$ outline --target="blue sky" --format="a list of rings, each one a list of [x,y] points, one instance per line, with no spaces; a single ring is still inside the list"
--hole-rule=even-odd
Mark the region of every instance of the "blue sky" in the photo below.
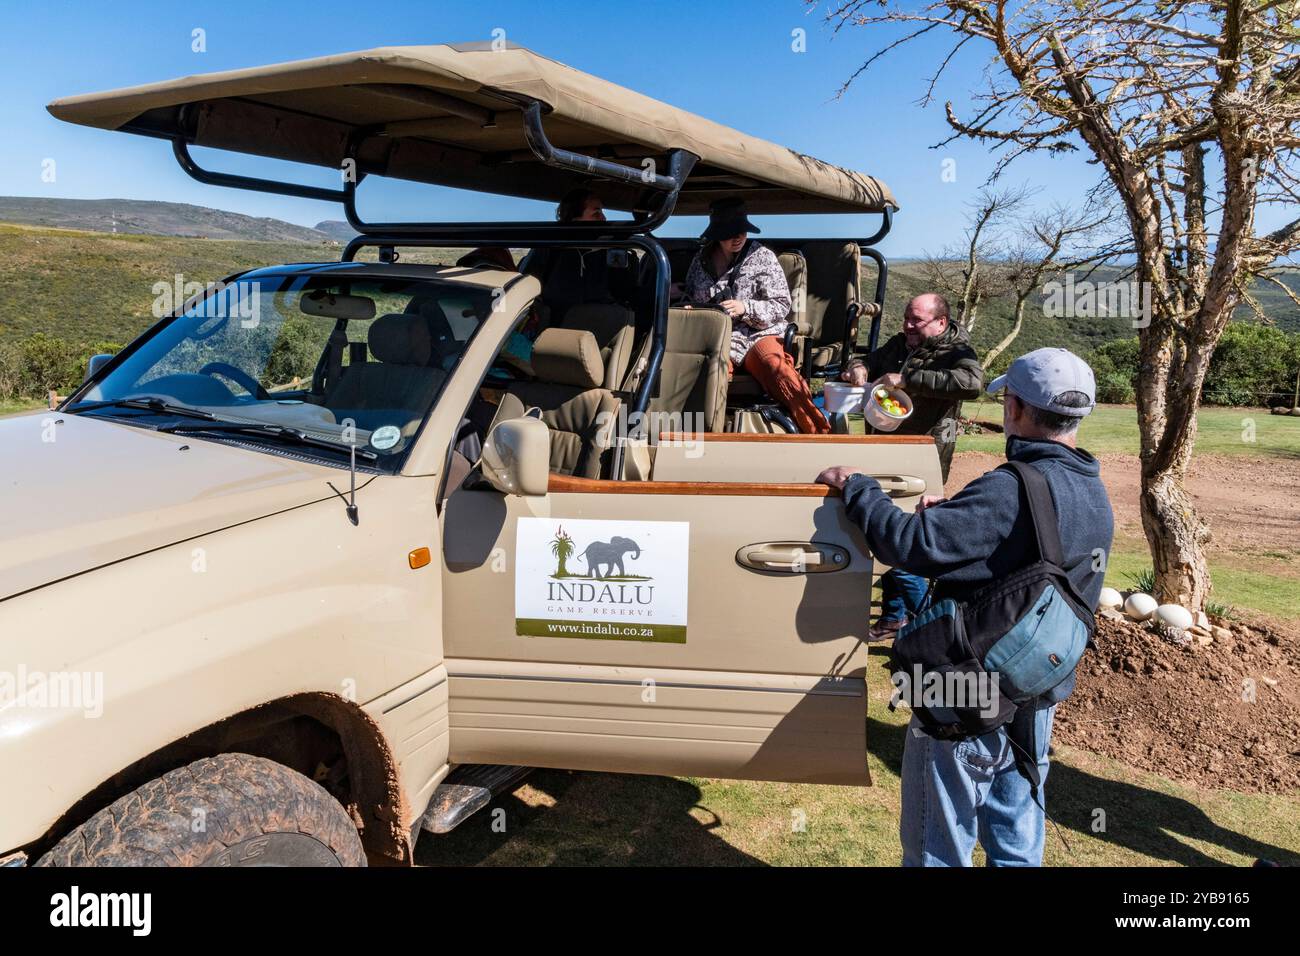
[[[0,124],[7,146],[0,154],[0,195],[129,198],[188,202],[304,224],[343,217],[335,205],[205,186],[186,177],[161,141],[73,126],[52,119],[43,107],[56,97],[176,77],[378,46],[488,40],[498,28],[514,43],[754,135],[877,176],[890,185],[903,208],[883,251],[896,257],[938,250],[960,238],[963,209],[993,168],[994,156],[983,146],[961,142],[937,151],[929,148],[947,135],[941,105],[946,96],[964,102],[985,64],[973,55],[957,62],[939,91],[939,104],[923,110],[916,103],[930,69],[947,52],[944,43],[923,41],[887,58],[837,100],[836,89],[887,36],[851,27],[834,36],[823,20],[825,5],[808,12],[801,0],[723,3],[683,2],[423,2],[293,2],[26,2],[7,0],[0,41]],[[468,218],[550,217],[551,208],[525,201],[371,180],[362,187],[362,212],[368,218]],[[1022,159],[1006,180],[1032,182],[1042,203],[1074,198],[1097,174],[1078,157]],[[855,235],[875,230],[871,217],[767,217],[757,222],[770,235]],[[304,181],[335,185],[336,173],[210,154],[203,160],[213,167],[266,175],[278,167]],[[671,235],[698,234],[700,220],[677,219],[660,232]],[[807,52],[792,52],[792,30],[805,29]],[[41,182],[42,162],[56,160],[56,182]],[[191,50],[193,29],[206,31],[206,53]],[[956,182],[942,180],[944,159],[956,160]]]

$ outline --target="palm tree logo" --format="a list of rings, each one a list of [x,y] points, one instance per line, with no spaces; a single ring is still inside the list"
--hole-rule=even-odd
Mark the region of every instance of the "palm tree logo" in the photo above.
[[[551,553],[557,558],[557,569],[552,577],[559,578],[571,576],[566,566],[566,562],[574,553],[576,547],[572,538],[559,526],[554,537],[550,544]]]

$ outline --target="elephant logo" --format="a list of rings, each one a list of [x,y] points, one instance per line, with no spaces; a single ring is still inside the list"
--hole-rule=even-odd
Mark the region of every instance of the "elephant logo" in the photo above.
[[[641,548],[637,542],[627,537],[615,536],[608,541],[593,541],[581,552],[577,551],[578,546],[573,537],[560,526],[556,530],[549,543],[551,553],[556,561],[556,570],[549,576],[553,579],[573,579],[631,581],[638,582],[652,580],[652,575],[628,574],[625,561],[641,558]],[[585,571],[572,569],[569,563],[576,557],[582,559],[586,565]]]
[[[648,580],[643,576],[629,576],[624,565],[624,555],[632,551],[628,559],[635,560],[642,554],[639,545],[631,539],[615,535],[609,542],[592,542],[582,553],[581,557],[586,561],[589,575],[594,579],[601,580],[615,577],[615,570],[619,579],[635,578],[639,580]]]

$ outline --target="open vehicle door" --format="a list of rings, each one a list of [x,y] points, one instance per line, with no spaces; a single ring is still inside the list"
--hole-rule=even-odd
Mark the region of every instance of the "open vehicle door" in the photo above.
[[[546,495],[506,495],[494,490],[455,490],[444,507],[444,626],[451,688],[450,743],[452,762],[509,763],[579,769],[847,784],[866,784],[866,649],[873,567],[836,494],[817,484],[708,481],[607,481],[552,475]],[[716,444],[733,463],[795,455],[816,475],[815,461],[850,457],[849,439],[782,436],[787,442],[728,435]],[[939,477],[932,443],[876,444],[859,437],[857,447],[915,478],[895,483],[904,508]]]

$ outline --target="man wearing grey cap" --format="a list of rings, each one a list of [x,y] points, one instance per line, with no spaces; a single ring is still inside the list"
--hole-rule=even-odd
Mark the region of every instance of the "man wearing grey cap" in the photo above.
[[[1040,865],[1044,846],[1044,792],[1036,800],[1027,777],[1016,768],[1017,735],[1004,727],[980,737],[959,741],[936,740],[925,734],[914,715],[905,738],[900,829],[904,865],[969,866],[976,841],[983,845],[989,865]],[[849,517],[861,527],[870,551],[884,563],[935,579],[933,600],[965,600],[981,588],[1035,562],[1038,555],[1032,520],[1017,476],[1005,470],[992,470],[971,482],[951,499],[923,496],[913,515],[897,508],[872,477],[839,465],[820,474],[817,480],[841,490]],[[1043,348],[1020,357],[986,389],[992,394],[1005,389],[1004,414],[1007,460],[1027,462],[1045,476],[1056,509],[1064,558],[1061,566],[1095,613],[1113,533],[1113,516],[1094,456],[1076,446],[1077,427],[1095,405],[1095,380],[1090,366],[1065,349]],[[1030,722],[1016,722],[1033,729],[1030,759],[1037,762],[1040,779],[1046,781],[1051,725],[1055,707],[1074,687],[1074,674],[1038,700]]]

